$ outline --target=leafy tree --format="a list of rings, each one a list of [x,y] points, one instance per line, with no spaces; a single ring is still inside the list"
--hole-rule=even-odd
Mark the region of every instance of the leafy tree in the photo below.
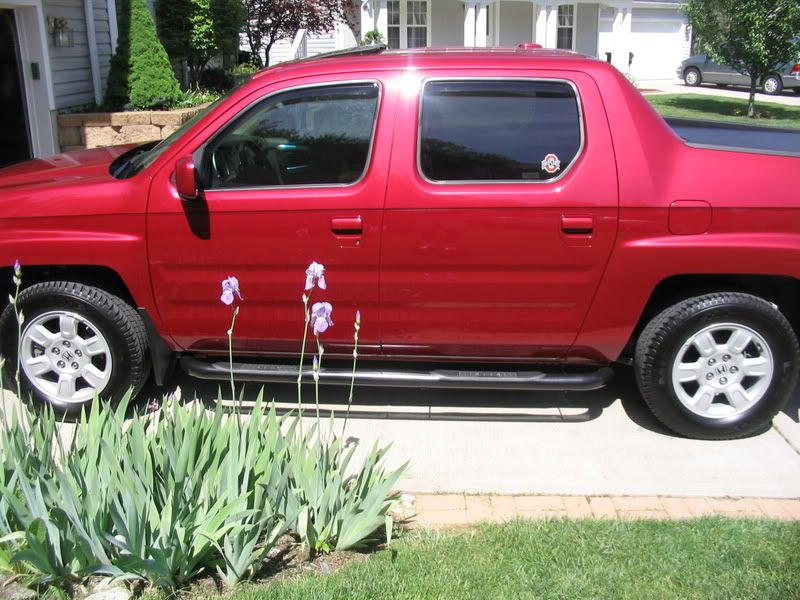
[[[106,102],[110,107],[119,108],[128,103],[139,109],[153,108],[174,102],[180,97],[180,88],[169,61],[167,54],[158,38],[153,21],[145,0],[122,0],[120,4],[119,33],[117,49],[111,63],[107,87]]]
[[[212,58],[221,53],[230,54],[238,50],[240,32],[244,23],[244,9],[241,0],[157,0],[156,11],[159,34],[170,57],[174,60],[185,60],[188,64],[191,80],[196,83],[200,80],[200,75]]]
[[[270,50],[277,41],[294,36],[298,30],[304,29],[311,33],[317,33],[332,29],[337,21],[344,18],[343,10],[348,0],[244,0],[246,11],[246,21],[245,30],[254,61],[261,65],[261,51],[264,51],[268,63]]]
[[[155,4],[156,23],[159,36],[170,58],[174,60],[185,60],[191,52],[191,41],[192,27],[191,18],[193,7],[193,0],[157,0]]]
[[[705,51],[713,60],[730,66],[739,72],[750,77],[750,91],[748,107],[748,117],[755,118],[755,93],[757,85],[767,76],[783,64],[796,60],[800,49],[800,2],[796,0],[689,0],[684,9],[695,31],[701,38]]]

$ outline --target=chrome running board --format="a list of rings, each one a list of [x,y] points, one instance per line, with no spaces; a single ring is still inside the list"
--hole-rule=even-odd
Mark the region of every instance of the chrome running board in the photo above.
[[[612,379],[613,371],[608,366],[590,372],[560,373],[548,373],[537,371],[497,371],[456,369],[416,370],[397,370],[366,368],[358,368],[355,375],[355,384],[362,386],[428,388],[562,391],[588,391],[602,388]],[[240,381],[272,383],[296,383],[298,378],[298,367],[289,365],[233,362],[233,376]],[[206,361],[184,355],[180,360],[181,367],[189,374],[200,379],[225,380],[230,379],[231,373],[228,361]],[[339,368],[323,367],[319,373],[320,383],[329,384],[349,385],[352,377],[352,368]],[[313,382],[312,368],[303,368],[303,381],[307,383]]]

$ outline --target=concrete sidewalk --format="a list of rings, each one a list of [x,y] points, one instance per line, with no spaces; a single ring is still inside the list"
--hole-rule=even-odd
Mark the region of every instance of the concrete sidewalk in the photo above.
[[[449,494],[437,495],[404,495],[402,504],[394,514],[399,518],[406,518],[411,525],[432,528],[471,524],[481,522],[501,522],[518,518],[529,519],[563,518],[578,519],[588,518],[605,519],[655,519],[664,520],[687,519],[713,515],[731,517],[766,518],[800,521],[800,499],[687,497],[571,496],[517,496]]]
[[[679,79],[671,80],[647,80],[638,82],[638,88],[645,94],[654,93],[687,94],[723,97],[747,100],[749,96],[749,90],[741,87],[730,87],[722,88],[711,84],[694,87],[687,86]],[[767,102],[791,106],[800,107],[800,96],[791,91],[784,91],[781,95],[775,96],[756,92],[756,102]]]
[[[387,469],[410,463],[397,488],[416,494],[492,494],[513,496],[614,497],[778,498],[800,500],[800,393],[796,392],[790,403],[774,420],[773,427],[759,435],[745,439],[719,442],[684,439],[665,429],[649,412],[636,387],[632,370],[618,366],[613,383],[603,390],[579,393],[454,390],[416,390],[358,387],[345,436],[357,444],[354,462],[360,461],[375,443],[392,446],[386,457]],[[196,380],[176,373],[162,390],[154,387],[144,390],[142,403],[181,386],[183,398],[216,399],[220,384]],[[337,387],[321,388],[322,415],[327,422],[329,408],[335,410],[337,432],[342,428],[348,390]],[[266,385],[265,398],[275,400],[285,410],[296,409],[296,386]],[[313,415],[313,388],[305,390],[305,417]],[[245,397],[249,402],[256,398],[260,385],[245,386]],[[6,392],[7,401],[13,402],[13,394]]]

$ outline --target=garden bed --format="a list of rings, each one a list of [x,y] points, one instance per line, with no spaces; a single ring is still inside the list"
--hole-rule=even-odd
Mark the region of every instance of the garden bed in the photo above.
[[[208,105],[205,104],[189,108],[163,111],[138,111],[62,114],[57,117],[59,143],[62,151],[97,148],[125,144],[142,143],[164,139]]]

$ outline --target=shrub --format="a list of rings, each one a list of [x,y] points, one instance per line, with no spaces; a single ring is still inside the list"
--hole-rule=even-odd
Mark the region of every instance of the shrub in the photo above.
[[[234,83],[233,77],[223,69],[214,67],[204,70],[200,76],[200,87],[218,92],[225,92],[229,90],[233,87]]]
[[[384,44],[385,40],[383,36],[379,30],[375,29],[369,31],[365,33],[362,39],[358,44],[362,46],[378,44]]]
[[[119,37],[116,52],[112,58],[106,94],[106,103],[109,107],[118,108],[128,104],[138,109],[145,109],[161,107],[176,101],[180,95],[180,88],[164,48],[157,37],[153,21],[145,0],[122,0],[119,22]]]

